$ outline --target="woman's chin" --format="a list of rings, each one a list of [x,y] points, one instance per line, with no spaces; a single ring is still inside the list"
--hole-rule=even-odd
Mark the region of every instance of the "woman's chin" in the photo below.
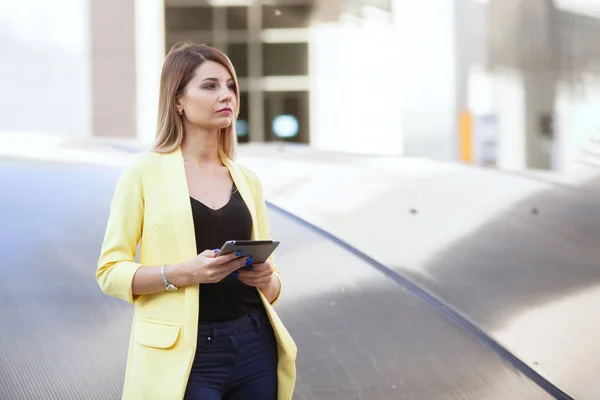
[[[223,118],[220,118],[208,121],[190,121],[192,125],[200,127],[204,129],[214,130],[218,130],[227,128],[231,126],[233,122],[232,118],[221,117]]]
[[[219,129],[223,129],[227,128],[231,126],[233,121],[231,118],[221,118],[217,121],[215,121],[215,128]]]

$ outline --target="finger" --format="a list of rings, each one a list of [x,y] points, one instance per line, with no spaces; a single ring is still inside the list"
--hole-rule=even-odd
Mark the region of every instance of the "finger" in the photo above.
[[[252,287],[256,287],[257,286],[256,284],[252,282],[247,280],[248,279],[243,279],[239,278],[240,282],[242,282],[244,285]]]
[[[232,260],[223,266],[223,268],[229,271],[229,272],[238,270],[242,268],[247,265],[251,265],[251,259],[248,257],[239,257],[239,258]]]
[[[253,261],[251,256],[249,257],[244,257],[239,260],[240,261],[236,260],[236,262],[239,262],[239,266],[238,269],[247,268],[252,268],[252,265]]]
[[[271,270],[255,271],[257,270],[251,271],[253,270],[240,270],[239,272],[239,276],[245,278],[254,279],[258,279],[264,277],[270,277],[273,273],[272,268]]]
[[[246,285],[256,287],[267,284],[270,280],[272,278],[268,277],[252,278],[245,277],[241,277],[241,275],[238,279],[243,283]]]
[[[269,263],[253,263],[252,266],[251,270],[257,271],[261,271],[268,270],[272,269]]]
[[[200,255],[208,258],[213,258],[215,257],[217,252],[218,252],[218,249],[212,250],[206,249],[208,250],[203,251]]]
[[[219,278],[220,280],[223,279],[229,275],[233,273],[234,277],[238,280],[239,272],[239,267],[237,267],[237,262],[236,264],[235,260],[231,262],[223,265],[215,266],[218,270]]]
[[[219,265],[223,265],[231,262],[241,257],[243,253],[239,252],[236,252],[238,253],[231,253],[224,255],[215,257],[215,263]]]

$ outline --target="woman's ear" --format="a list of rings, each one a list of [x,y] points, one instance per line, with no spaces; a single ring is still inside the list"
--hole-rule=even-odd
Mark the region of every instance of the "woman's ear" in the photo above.
[[[183,113],[183,104],[182,106],[179,96],[176,100],[176,107],[177,111],[181,116]]]
[[[175,95],[175,100],[176,106],[178,109],[183,107],[182,102],[184,95],[183,91],[179,90],[181,91],[177,91]]]

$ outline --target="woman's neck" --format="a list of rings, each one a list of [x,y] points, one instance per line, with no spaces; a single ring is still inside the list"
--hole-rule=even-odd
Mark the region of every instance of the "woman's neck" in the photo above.
[[[198,127],[186,126],[185,129],[185,139],[181,146],[183,158],[187,162],[191,162],[202,167],[208,167],[221,166],[221,162],[219,156],[219,131],[214,129],[214,131],[203,129]]]

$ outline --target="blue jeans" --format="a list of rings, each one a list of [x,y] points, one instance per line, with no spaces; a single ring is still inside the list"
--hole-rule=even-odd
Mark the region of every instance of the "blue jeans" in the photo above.
[[[188,382],[184,400],[277,400],[277,366],[278,360],[276,340],[265,310],[261,307],[253,310],[238,320],[213,323],[200,323],[198,331],[198,343],[195,357]]]

